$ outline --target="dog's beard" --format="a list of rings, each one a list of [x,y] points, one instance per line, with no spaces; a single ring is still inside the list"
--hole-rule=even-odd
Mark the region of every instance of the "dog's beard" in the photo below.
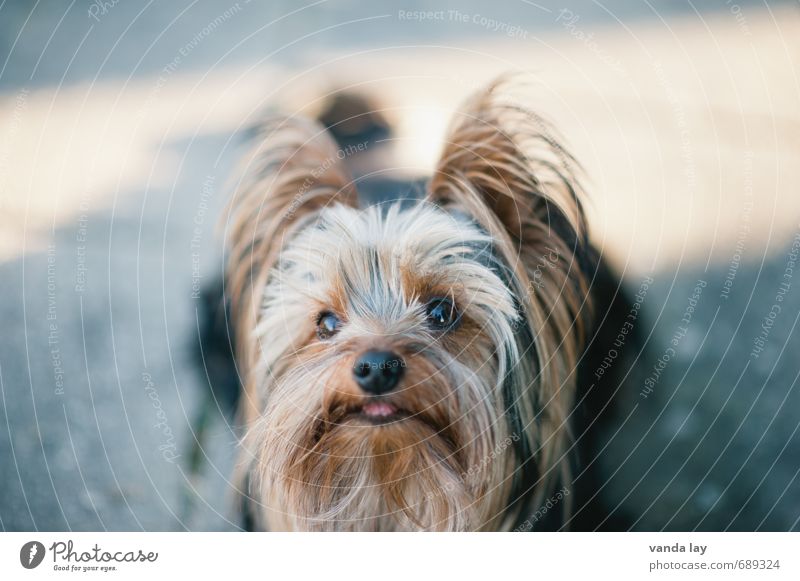
[[[256,489],[267,522],[262,524],[273,530],[476,530],[495,527],[503,515],[513,472],[513,453],[494,384],[488,379],[497,371],[485,366],[482,377],[451,359],[444,369],[419,355],[409,361],[408,389],[389,400],[395,411],[391,417],[377,420],[362,413],[363,399],[337,387],[342,379],[337,375],[349,367],[341,361],[332,362],[327,369],[311,362],[295,368],[279,379],[268,401],[264,418],[253,436],[259,443],[256,460],[259,467]]]

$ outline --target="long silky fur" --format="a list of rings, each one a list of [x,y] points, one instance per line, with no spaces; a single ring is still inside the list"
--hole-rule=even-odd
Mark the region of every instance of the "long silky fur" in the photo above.
[[[243,177],[236,185],[225,217],[227,249],[226,295],[231,297],[231,309],[234,327],[237,331],[237,357],[243,370],[244,395],[241,414],[246,423],[252,423],[263,411],[262,393],[257,388],[264,383],[259,376],[265,373],[259,345],[253,339],[253,331],[259,319],[264,290],[271,270],[285,241],[291,237],[291,233],[322,208],[335,202],[351,205],[356,203],[356,193],[346,169],[336,155],[336,144],[320,124],[301,118],[270,118],[258,128],[255,148],[243,159],[239,173]]]
[[[567,417],[575,396],[575,368],[581,352],[589,308],[585,278],[574,257],[584,252],[585,228],[574,164],[541,119],[503,96],[507,84],[497,83],[472,98],[456,116],[425,201],[411,207],[355,208],[356,195],[333,142],[319,125],[297,120],[275,121],[266,128],[230,205],[228,284],[245,382],[242,416],[249,426],[239,463],[258,527],[276,530],[509,530],[559,482],[569,482]],[[363,427],[348,415],[362,398],[348,373],[358,352],[375,345],[401,352],[408,365],[404,382],[393,398],[411,417],[386,427]],[[442,337],[425,327],[424,301],[444,293],[452,297],[462,313],[459,327]],[[331,342],[315,338],[315,315],[324,309],[338,312],[347,322]]]
[[[502,78],[469,99],[452,122],[439,163],[429,188],[429,198],[446,207],[456,207],[474,216],[494,238],[510,270],[509,281],[526,323],[517,328],[532,330],[535,345],[524,345],[509,374],[511,396],[507,413],[520,424],[526,436],[517,447],[519,465],[515,476],[517,481],[506,525],[511,527],[530,506],[537,508],[558,481],[570,483],[568,414],[572,411],[576,387],[576,366],[581,355],[592,307],[585,272],[593,267],[580,263],[589,250],[578,164],[561,144],[552,126],[514,97],[515,79]]]

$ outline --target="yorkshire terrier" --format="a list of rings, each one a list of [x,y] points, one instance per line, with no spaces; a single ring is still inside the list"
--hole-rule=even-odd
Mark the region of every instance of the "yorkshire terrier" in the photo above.
[[[615,384],[597,381],[588,374],[610,345],[607,321],[618,320],[628,304],[618,282],[590,244],[578,166],[543,119],[506,93],[509,82],[500,80],[471,97],[453,119],[435,172],[417,196],[398,190],[380,204],[359,204],[360,181],[351,179],[337,125],[372,113],[367,109],[326,125],[297,117],[274,119],[261,127],[226,214],[227,266],[225,286],[237,347],[236,362],[243,386],[238,408],[244,427],[239,477],[247,526],[261,530],[382,531],[436,530],[447,531],[506,530],[596,526],[595,431],[606,414]],[[556,501],[559,518],[531,525],[530,517]]]

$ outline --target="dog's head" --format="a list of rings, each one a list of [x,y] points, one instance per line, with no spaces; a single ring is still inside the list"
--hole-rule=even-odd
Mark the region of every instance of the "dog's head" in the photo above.
[[[575,366],[580,348],[587,291],[576,257],[583,254],[585,230],[572,163],[540,118],[503,97],[497,85],[474,97],[454,120],[440,163],[423,199],[358,209],[355,184],[346,177],[341,152],[320,125],[295,119],[278,121],[267,128],[231,206],[229,292],[232,296],[245,372],[246,466],[262,526],[295,529],[407,529],[468,530],[509,527],[525,505],[549,487],[566,465],[567,415],[572,404]]]

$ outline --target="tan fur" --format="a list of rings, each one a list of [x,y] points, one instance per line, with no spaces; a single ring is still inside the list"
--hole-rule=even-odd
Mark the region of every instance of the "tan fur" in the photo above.
[[[523,509],[567,475],[568,415],[574,396],[574,370],[583,345],[586,285],[572,258],[577,249],[547,226],[549,204],[581,238],[585,230],[572,160],[554,141],[539,118],[503,98],[500,84],[474,96],[456,117],[426,200],[410,208],[354,208],[356,195],[339,161],[335,146],[318,125],[292,119],[270,125],[247,165],[244,178],[231,203],[228,288],[231,294],[245,380],[243,416],[249,425],[241,460],[259,527],[277,530],[494,530],[511,528]],[[402,355],[407,368],[400,386],[385,398],[404,413],[404,419],[377,426],[356,413],[366,400],[350,374],[356,357],[367,348],[390,349]],[[450,297],[462,315],[459,326],[444,333],[428,328],[423,305],[435,297]],[[326,310],[342,319],[342,330],[328,341],[315,335],[316,316]],[[531,490],[519,489],[521,464],[541,474]],[[522,433],[507,419],[509,388]],[[532,330],[536,354],[521,339],[520,328]],[[530,451],[530,458],[519,458],[518,443]],[[538,267],[544,255],[550,261],[545,269]]]
[[[336,145],[321,125],[301,118],[279,118],[266,121],[259,129],[256,148],[243,160],[240,173],[243,177],[236,187],[226,218],[228,247],[227,295],[231,296],[235,327],[238,331],[237,343],[240,347],[237,355],[244,370],[245,391],[243,417],[247,423],[254,421],[263,410],[259,394],[253,390],[259,381],[249,375],[260,372],[258,346],[253,340],[252,332],[258,320],[263,290],[282,245],[291,235],[291,231],[322,208],[334,202],[354,205],[356,195],[346,170],[338,158]]]
[[[517,297],[524,302],[529,322],[537,337],[537,366],[541,374],[536,386],[541,395],[543,419],[537,431],[533,417],[539,410],[527,407],[524,421],[536,445],[541,450],[540,461],[545,478],[538,501],[548,488],[547,482],[558,478],[569,479],[569,466],[565,456],[568,445],[567,415],[572,407],[576,379],[574,374],[584,341],[584,320],[588,318],[591,308],[587,285],[574,259],[578,250],[552,231],[548,222],[548,205],[561,212],[578,235],[584,234],[586,227],[581,201],[583,194],[574,159],[560,144],[553,128],[542,118],[523,106],[514,96],[514,79],[502,78],[471,98],[456,115],[445,139],[445,146],[429,189],[429,199],[446,207],[457,207],[474,216],[499,240],[507,261],[514,269]],[[534,273],[546,254],[547,266],[539,269],[539,282],[533,285]]]

